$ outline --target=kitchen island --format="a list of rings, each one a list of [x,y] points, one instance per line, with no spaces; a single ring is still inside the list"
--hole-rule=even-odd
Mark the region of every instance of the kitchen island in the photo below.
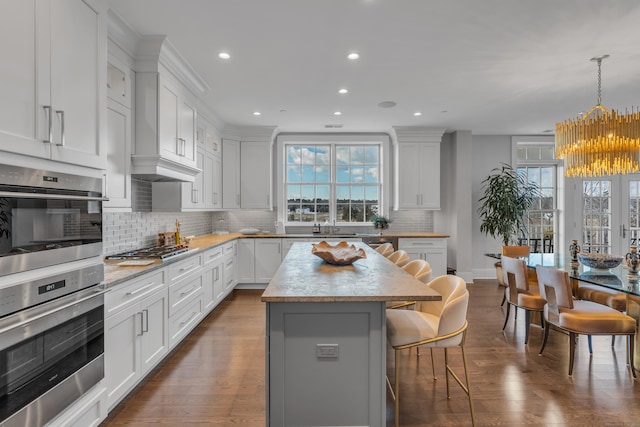
[[[295,243],[263,294],[261,300],[267,304],[266,322],[267,418],[267,426],[384,426],[386,422],[386,395],[385,388],[386,352],[385,302],[401,300],[440,301],[440,295],[364,244],[356,242],[356,246],[364,249],[367,257],[347,266],[329,265],[311,253],[312,243]]]

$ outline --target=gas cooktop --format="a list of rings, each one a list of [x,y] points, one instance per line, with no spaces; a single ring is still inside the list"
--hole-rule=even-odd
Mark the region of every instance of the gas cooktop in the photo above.
[[[168,245],[166,246],[155,246],[139,249],[137,249],[117,254],[106,256],[105,259],[110,260],[132,260],[157,259],[166,260],[185,253],[189,251],[188,247],[184,245],[175,245],[177,246]]]

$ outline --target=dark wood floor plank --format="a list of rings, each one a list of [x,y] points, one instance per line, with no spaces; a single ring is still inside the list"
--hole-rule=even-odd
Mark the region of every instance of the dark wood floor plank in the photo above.
[[[524,312],[519,313],[517,322],[512,317],[502,333],[505,310],[499,306],[502,291],[492,279],[470,285],[469,328],[466,347],[478,426],[640,426],[640,385],[633,380],[625,361],[625,342],[619,337],[611,348],[610,337],[593,337],[594,354],[589,356],[586,337],[579,338],[573,377],[568,376],[568,336],[552,330],[543,356],[538,355],[542,337],[541,328],[532,327],[528,345],[524,346]],[[236,290],[208,316],[170,356],[113,411],[101,426],[214,426],[263,427],[265,423],[265,377],[264,373],[265,307],[260,301],[261,291]],[[434,351],[438,379],[434,382],[431,372],[431,362],[428,350],[423,350],[418,358],[414,350],[403,354],[401,416],[401,425],[406,427],[445,426],[470,426],[468,403],[464,394],[455,383],[451,383],[452,400],[447,400],[444,377],[444,361],[442,349]],[[461,354],[454,348],[450,353],[450,363],[459,374],[463,374]],[[393,402],[387,398],[387,425],[393,424]],[[388,351],[389,376],[393,374],[393,351]]]

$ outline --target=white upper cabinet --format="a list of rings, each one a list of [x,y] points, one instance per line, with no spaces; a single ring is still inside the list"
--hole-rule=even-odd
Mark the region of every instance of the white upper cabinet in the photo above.
[[[0,98],[0,149],[16,153],[101,169],[106,167],[106,151],[102,144],[106,118],[106,40],[105,3],[98,0],[71,0],[49,1],[24,0],[11,2],[10,9],[5,5],[5,13],[0,14],[0,50],[5,66],[0,67],[0,79],[3,83]]]
[[[240,166],[241,175],[240,183],[241,209],[272,209],[272,147],[269,141],[242,141],[240,148],[241,155]]]
[[[223,171],[223,209],[240,209],[240,142],[229,139],[223,139],[222,161]]]
[[[154,181],[173,181],[192,182],[201,171],[197,166],[196,152],[197,154],[196,131],[197,115],[196,100],[210,88],[204,81],[181,56],[165,36],[142,35],[134,44],[136,49],[135,76],[135,139],[132,157],[132,175],[142,175],[146,179]]]
[[[134,154],[132,158],[133,165],[132,172],[137,175],[143,175],[154,181],[193,181],[195,176],[202,171],[197,167],[196,154],[196,110],[189,98],[185,94],[186,90],[158,73],[138,72],[136,76],[136,134]]]
[[[395,187],[396,199],[395,203],[396,209],[402,210],[417,209],[425,209],[436,210],[440,209],[440,143],[443,131],[438,129],[434,130],[419,128],[395,128],[397,136],[396,155],[396,183]]]

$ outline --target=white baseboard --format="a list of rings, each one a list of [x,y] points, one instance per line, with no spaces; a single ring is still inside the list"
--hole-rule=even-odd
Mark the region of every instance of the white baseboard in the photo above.
[[[473,272],[473,278],[476,279],[496,279],[496,272],[495,268],[487,268],[483,269],[474,269]]]

